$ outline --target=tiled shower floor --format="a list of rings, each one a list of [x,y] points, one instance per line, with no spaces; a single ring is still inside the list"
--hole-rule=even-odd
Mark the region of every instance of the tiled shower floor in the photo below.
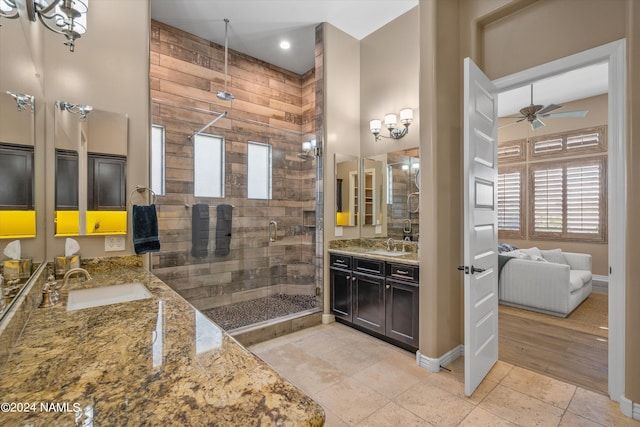
[[[312,309],[317,307],[316,297],[311,295],[292,295],[278,294],[273,296],[251,300],[205,310],[202,312],[208,317],[224,329],[228,331],[261,322],[285,316],[307,310]]]

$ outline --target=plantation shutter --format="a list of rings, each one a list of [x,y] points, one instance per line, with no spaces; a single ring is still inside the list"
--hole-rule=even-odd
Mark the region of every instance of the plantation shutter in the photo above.
[[[600,199],[601,177],[600,164],[593,164],[567,168],[566,177],[567,199],[567,233],[581,233],[598,234],[600,231]]]
[[[563,168],[558,167],[556,168],[538,169],[533,172],[533,203],[534,225],[534,232],[553,233],[563,233]]]
[[[520,231],[521,227],[521,172],[511,172],[509,173],[499,173],[497,182],[498,194],[498,207],[497,211],[498,219],[498,229],[501,231]]]

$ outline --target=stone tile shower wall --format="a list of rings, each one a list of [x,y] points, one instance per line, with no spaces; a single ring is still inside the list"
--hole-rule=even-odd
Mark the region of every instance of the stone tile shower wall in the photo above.
[[[153,20],[151,38],[151,91],[153,124],[165,126],[166,174],[166,195],[156,197],[162,251],[152,254],[152,271],[200,310],[277,293],[314,295],[316,291],[316,160],[302,160],[297,155],[301,150],[301,143],[315,133],[315,101],[316,85],[314,68],[302,76],[230,50],[228,89],[236,98],[233,102],[219,100],[215,94],[224,88],[224,51],[223,47]],[[229,114],[205,132],[225,138],[225,198],[194,198],[193,193],[193,141],[188,137],[215,118],[223,110]],[[272,144],[272,200],[246,199],[246,157],[248,141]],[[202,258],[191,256],[191,206],[197,203],[210,204],[210,233],[209,256]],[[232,237],[229,256],[215,256],[216,206],[224,203],[233,205]],[[267,227],[272,219],[278,222],[278,242],[269,243]]]

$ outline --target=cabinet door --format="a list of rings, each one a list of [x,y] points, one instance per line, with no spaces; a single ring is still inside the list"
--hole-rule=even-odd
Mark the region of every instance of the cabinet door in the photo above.
[[[331,300],[331,309],[333,314],[338,318],[351,322],[352,320],[352,275],[351,271],[332,268],[330,270]]]
[[[419,316],[419,287],[391,280],[387,280],[386,287],[386,336],[393,339],[418,348],[419,340],[418,334]]]
[[[385,334],[385,279],[381,277],[370,276],[361,274],[355,274],[354,289],[354,310],[353,323],[378,333]]]

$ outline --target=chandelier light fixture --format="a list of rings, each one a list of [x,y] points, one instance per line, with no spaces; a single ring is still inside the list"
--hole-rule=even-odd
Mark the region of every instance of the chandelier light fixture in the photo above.
[[[0,17],[14,19],[18,17],[20,10],[26,10],[28,19],[33,22],[39,20],[45,27],[54,32],[65,36],[66,40],[64,44],[68,46],[70,51],[73,52],[75,47],[75,41],[87,32],[87,22],[88,0],[0,0]]]
[[[380,141],[380,138],[399,139],[408,134],[408,128],[413,119],[413,112],[411,108],[405,108],[400,111],[400,122],[404,127],[397,127],[397,115],[392,113],[384,115],[384,126],[389,130],[389,136],[382,135],[380,134],[382,127],[382,121],[377,119],[371,119],[369,129],[374,136],[376,141]]]
[[[56,101],[55,106],[61,110],[71,112],[69,113],[75,114],[80,116],[81,120],[86,120],[87,116],[93,109],[93,107],[89,105],[76,104],[72,104],[66,101]]]

